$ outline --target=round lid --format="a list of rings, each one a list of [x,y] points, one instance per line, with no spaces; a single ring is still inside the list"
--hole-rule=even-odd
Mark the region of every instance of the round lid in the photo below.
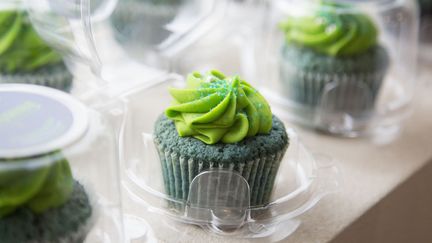
[[[88,125],[88,116],[86,108],[84,105],[67,94],[57,90],[40,86],[21,84],[1,84],[0,90],[0,158],[16,158],[33,156],[51,152],[65,147],[73,143],[77,140],[86,132]]]

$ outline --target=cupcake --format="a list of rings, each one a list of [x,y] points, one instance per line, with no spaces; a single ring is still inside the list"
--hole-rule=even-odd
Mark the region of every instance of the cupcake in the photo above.
[[[229,171],[242,176],[248,182],[250,202],[246,204],[254,207],[263,206],[269,203],[271,194],[280,163],[289,144],[288,137],[283,124],[278,118],[273,115],[267,102],[260,93],[249,84],[237,76],[231,77],[226,77],[218,71],[211,71],[205,75],[195,72],[188,76],[186,89],[171,88],[169,91],[174,99],[172,103],[155,123],[154,140],[159,153],[166,193],[173,199],[180,202],[187,202],[191,183],[198,175],[206,171],[217,170]],[[198,184],[198,191],[205,193],[201,198],[217,198],[218,189],[216,183],[208,190],[209,184]],[[228,183],[229,188],[223,188],[228,191],[236,191],[239,185],[232,183]]]
[[[59,89],[65,91],[69,91],[72,84],[73,77],[66,67],[60,55],[54,51],[39,37],[30,23],[26,13],[17,11],[0,11],[0,24],[2,27],[0,30],[0,83],[24,83],[41,85]]]
[[[82,185],[73,179],[69,163],[59,151],[45,155],[19,159],[0,159],[0,194],[0,238],[2,243],[45,243],[54,242],[81,243],[85,238],[91,222],[92,210],[88,196]]]
[[[111,17],[111,21],[115,31],[115,36],[120,42],[144,46],[149,46],[158,45],[170,35],[170,31],[165,28],[167,24],[173,21],[178,12],[183,0],[125,0],[120,2],[119,2]]]
[[[372,111],[381,86],[389,65],[389,57],[385,48],[378,43],[378,30],[372,19],[350,6],[324,2],[310,16],[291,16],[279,24],[286,37],[282,49],[280,64],[280,78],[290,99],[305,108],[314,109],[318,107],[327,111],[347,113],[355,117],[369,117]]]

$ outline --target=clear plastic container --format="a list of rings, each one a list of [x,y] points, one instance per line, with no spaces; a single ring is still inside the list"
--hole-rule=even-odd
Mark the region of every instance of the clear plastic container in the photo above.
[[[162,79],[143,89],[132,92],[123,97],[128,104],[129,112],[120,135],[121,139],[120,150],[125,176],[125,187],[135,203],[146,207],[150,212],[162,215],[162,218],[150,214],[146,211],[136,213],[149,221],[150,225],[157,229],[155,233],[159,240],[170,240],[161,226],[165,220],[173,220],[179,222],[201,226],[206,231],[223,236],[239,238],[257,238],[268,237],[274,234],[283,234],[285,238],[294,231],[300,223],[298,217],[312,207],[324,196],[337,191],[341,182],[340,175],[333,160],[327,156],[311,154],[302,144],[293,129],[288,129],[290,144],[283,160],[277,173],[274,189],[269,203],[261,206],[250,206],[253,191],[243,175],[228,169],[214,168],[204,169],[191,181],[187,200],[180,200],[168,195],[166,190],[162,174],[162,164],[154,143],[153,132],[155,122],[168,105],[171,99],[167,91],[168,87],[182,87],[185,83],[180,79],[173,77],[168,79]],[[170,228],[175,228],[179,230],[184,226],[172,224]]]
[[[333,134],[351,137],[373,133],[386,128],[395,130],[409,113],[415,85],[418,36],[418,15],[415,2],[406,0],[354,1],[349,0],[319,1],[273,0],[269,3],[267,14],[265,46],[256,56],[261,56],[260,73],[256,82],[277,107],[282,115],[295,122]]]
[[[32,84],[50,87],[69,92],[73,85],[73,76],[66,66],[60,54],[51,48],[35,31],[23,6],[23,1],[11,0],[0,2],[0,26],[2,26],[2,44],[0,50],[0,83],[21,83]]]
[[[142,76],[138,81],[136,76],[126,76],[132,72],[141,72],[145,76],[148,72],[163,73],[173,68],[172,59],[187,47],[199,40],[202,36],[212,30],[212,28],[224,15],[227,0],[219,1],[177,0],[165,1],[139,0],[127,0],[123,1],[105,0],[97,4],[90,0],[71,1],[67,6],[63,6],[63,1],[53,0],[45,0],[41,2],[27,1],[26,6],[35,25],[43,37],[54,46],[58,47],[69,59],[73,65],[78,66],[84,63],[89,66],[105,80],[109,82],[115,82],[120,76],[136,82],[142,82]],[[76,74],[81,73],[77,69]]]
[[[251,205],[251,199],[255,193],[245,176],[232,170],[220,168],[205,168],[190,180],[191,184],[185,186],[189,192],[187,199],[181,200],[171,196],[164,185],[163,163],[157,153],[153,133],[153,127],[157,118],[169,104],[168,86],[184,86],[184,80],[178,74],[169,74],[172,64],[165,65],[166,61],[173,61],[175,56],[189,48],[223,16],[226,1],[214,1],[212,5],[207,1],[188,1],[180,12],[195,9],[206,9],[211,6],[210,11],[199,11],[193,16],[179,14],[172,23],[160,25],[173,32],[166,37],[157,36],[164,41],[156,45],[152,41],[139,44],[135,41],[140,37],[125,38],[119,37],[112,25],[112,14],[116,12],[116,7],[97,17],[96,12],[89,10],[88,0],[81,0],[79,4],[81,11],[81,19],[73,18],[51,8],[45,9],[37,5],[29,5],[29,11],[41,33],[45,33],[46,39],[62,48],[61,44],[66,44],[64,54],[71,53],[70,57],[77,63],[90,64],[94,73],[101,78],[86,96],[80,95],[87,103],[104,107],[106,102],[123,103],[126,112],[123,119],[114,118],[118,126],[119,152],[121,163],[122,181],[127,193],[124,209],[127,214],[136,216],[132,221],[147,221],[146,239],[153,237],[169,241],[167,231],[177,226],[198,225],[212,234],[241,238],[263,238],[278,234],[285,238],[297,228],[301,221],[298,217],[312,207],[324,196],[337,190],[341,181],[333,160],[327,157],[312,154],[302,145],[294,131],[287,129],[290,140],[289,148],[275,177],[267,181],[274,180],[274,190],[267,190],[269,202],[257,206]],[[63,36],[59,30],[51,26],[46,14],[66,20],[66,29],[71,32],[70,45],[62,40]],[[191,65],[183,70],[188,69],[195,64],[189,61]],[[204,63],[212,63],[205,58]]]
[[[231,1],[227,0],[215,1],[177,0],[172,16],[165,20],[161,19],[160,13],[151,14],[140,18],[136,12],[146,12],[147,8],[161,12],[163,8],[170,8],[163,2],[171,2],[162,0],[160,6],[148,3],[155,1],[147,0],[141,1],[135,0],[121,1],[109,0],[99,1],[89,0],[69,1],[66,7],[61,0],[44,0],[44,4],[27,0],[26,7],[36,28],[43,37],[67,57],[68,63],[78,80],[74,88],[81,92],[89,87],[96,88],[106,84],[102,82],[89,83],[87,66],[111,85],[121,79],[122,87],[127,83],[131,88],[135,85],[165,75],[168,71],[184,75],[194,70],[204,71],[211,68],[218,69],[230,75],[239,74],[248,79],[256,76],[256,65],[252,50],[257,49],[258,39],[261,35],[261,29],[264,9],[262,4],[258,4],[252,1]],[[126,18],[123,13],[125,9],[137,7],[132,16]],[[153,32],[161,35],[152,35]],[[142,35],[152,36],[147,38]]]
[[[108,114],[88,108],[65,93],[52,89],[33,85],[15,84],[1,84],[0,89],[0,135],[2,139],[0,143],[0,184],[2,184],[0,210],[1,238],[7,242],[124,242],[123,225],[119,179],[117,145],[115,130]]]

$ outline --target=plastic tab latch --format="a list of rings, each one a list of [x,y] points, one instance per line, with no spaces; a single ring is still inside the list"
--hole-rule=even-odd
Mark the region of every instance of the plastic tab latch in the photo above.
[[[185,211],[187,216],[197,222],[202,222],[203,226],[207,226],[212,230],[218,233],[226,233],[233,232],[242,227],[245,223],[248,217],[248,210],[250,202],[250,192],[248,183],[239,173],[225,169],[214,169],[216,170],[205,171],[194,178],[191,183],[188,200]]]
[[[371,87],[360,82],[348,81],[350,79],[346,78],[339,81],[332,82],[325,85],[322,97],[318,106],[315,118],[315,124],[322,130],[335,134],[346,136],[356,136],[358,132],[365,129],[373,113],[375,96],[377,95],[375,90]]]

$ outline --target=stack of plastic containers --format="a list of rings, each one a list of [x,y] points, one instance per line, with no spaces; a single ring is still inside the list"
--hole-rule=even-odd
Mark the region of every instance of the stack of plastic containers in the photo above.
[[[293,116],[303,121],[312,121],[310,125],[343,135],[356,135],[367,130],[370,124],[393,124],[410,102],[413,87],[412,74],[415,64],[403,44],[413,44],[416,38],[404,37],[412,23],[391,24],[392,9],[409,6],[402,1],[386,1],[361,5],[371,17],[359,17],[370,24],[376,40],[373,44],[382,48],[378,60],[369,67],[381,75],[372,72],[372,80],[386,80],[372,87],[368,83],[349,78],[347,73],[338,78],[334,74],[325,76],[328,83],[313,78],[322,78],[315,73],[306,76],[323,85],[319,87],[286,83],[287,87],[282,88],[284,79],[304,81],[288,55],[294,52],[289,31],[296,26],[303,27],[302,18],[313,26],[306,30],[316,31],[322,27],[319,21],[308,15],[320,11],[317,4],[298,4],[303,16],[292,16],[287,5],[291,1],[271,1],[267,4],[235,1],[202,1],[184,0],[160,1],[142,0],[68,1],[48,0],[43,1],[26,1],[25,7],[38,33],[62,54],[78,78],[72,94],[85,104],[80,105],[65,95],[41,88],[41,96],[50,100],[46,109],[46,124],[55,123],[57,119],[66,119],[58,122],[60,131],[38,141],[54,144],[24,155],[0,151],[0,158],[9,160],[20,159],[25,167],[36,158],[50,156],[56,159],[42,165],[53,169],[58,162],[65,168],[70,164],[71,172],[66,177],[88,193],[95,223],[91,225],[88,236],[79,235],[88,242],[120,242],[132,239],[145,241],[150,239],[193,241],[193,235],[177,234],[191,225],[200,226],[202,234],[236,238],[258,238],[270,240],[280,240],[291,234],[301,223],[300,216],[317,203],[325,195],[337,191],[340,183],[339,174],[331,157],[313,154],[304,147],[295,131],[287,127],[287,151],[283,154],[242,164],[237,161],[227,161],[233,166],[226,166],[220,161],[208,163],[186,159],[163,147],[154,132],[155,125],[160,123],[160,115],[169,107],[172,100],[168,90],[174,88],[181,90],[186,87],[185,74],[197,69],[202,72],[214,68],[226,69],[229,74],[240,73],[251,85],[237,78],[227,78],[214,71],[209,81],[237,83],[246,90],[254,86],[268,99],[271,107],[283,122]],[[356,7],[328,4],[329,13],[346,17],[363,16]],[[339,104],[340,94],[349,89],[361,105],[358,109]],[[249,23],[229,26],[230,20],[256,14],[257,18]],[[6,120],[35,105],[28,104],[21,108],[11,105],[11,115],[4,115]],[[239,59],[232,65],[225,65],[221,52]],[[29,88],[16,86],[0,86],[0,90],[25,90]],[[235,53],[231,53],[214,42],[227,42]],[[265,31],[256,29],[264,19],[268,20]],[[9,127],[2,128],[2,115],[0,119],[0,133],[8,134]],[[365,31],[361,25],[353,36],[360,36]],[[194,73],[189,79],[206,79]],[[118,184],[124,192],[121,205]],[[247,12],[241,12],[242,3],[247,5]],[[407,60],[407,65],[401,66],[402,56]],[[216,152],[226,155],[223,146]],[[146,223],[136,225],[131,218]],[[273,166],[265,161],[278,161]],[[314,93],[313,97],[306,93],[307,89]],[[329,26],[329,31],[339,26]],[[305,34],[295,30],[295,35]],[[28,121],[36,114],[30,113]],[[25,208],[32,203],[24,202]],[[258,44],[266,48],[257,48]]]

